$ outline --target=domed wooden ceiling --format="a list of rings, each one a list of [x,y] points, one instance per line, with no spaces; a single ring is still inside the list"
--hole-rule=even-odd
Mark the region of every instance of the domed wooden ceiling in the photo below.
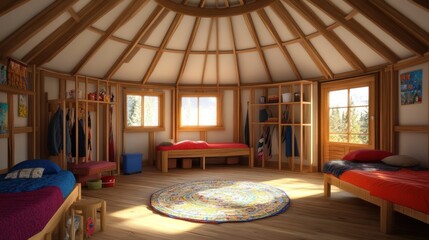
[[[28,63],[59,72],[144,84],[193,85],[246,85],[306,79],[331,79],[351,74],[367,72],[406,59],[423,56],[429,52],[429,2],[424,0],[121,0],[1,0],[0,5],[0,54],[2,58],[10,56]]]

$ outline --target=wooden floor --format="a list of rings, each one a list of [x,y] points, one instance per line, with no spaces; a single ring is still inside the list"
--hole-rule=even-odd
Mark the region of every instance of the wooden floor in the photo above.
[[[395,235],[386,235],[379,232],[379,208],[333,187],[332,198],[323,198],[323,180],[321,173],[300,173],[257,168],[251,169],[241,166],[208,166],[206,170],[196,169],[173,169],[164,174],[153,168],[145,168],[142,174],[116,176],[116,187],[97,190],[83,190],[83,198],[95,197],[105,199],[107,203],[108,222],[107,231],[95,233],[90,239],[184,239],[188,240],[197,239],[253,239],[257,240],[268,239],[272,240],[279,239],[401,239],[429,239],[429,226],[423,223],[400,214],[395,214]],[[285,213],[265,219],[242,223],[204,224],[174,219],[152,212],[148,204],[151,193],[170,185],[202,179],[220,179],[262,182],[279,188],[285,191],[291,199],[291,206]]]

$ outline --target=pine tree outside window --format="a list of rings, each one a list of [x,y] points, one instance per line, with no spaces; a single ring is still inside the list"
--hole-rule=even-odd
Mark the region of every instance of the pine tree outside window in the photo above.
[[[124,126],[125,130],[149,131],[156,130],[163,130],[163,121],[164,123],[163,114],[164,93],[152,92],[125,91],[125,108]]]

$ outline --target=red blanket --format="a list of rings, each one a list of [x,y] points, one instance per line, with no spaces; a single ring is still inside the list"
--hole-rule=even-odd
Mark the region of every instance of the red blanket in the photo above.
[[[429,214],[429,171],[414,171],[407,169],[402,169],[398,171],[373,171],[371,172],[356,170],[347,171],[341,175],[340,179],[367,190],[373,195],[400,205],[414,209],[424,213]]]
[[[11,193],[0,193],[0,240],[10,240],[27,239],[41,231],[64,201],[61,191],[58,187],[52,186],[29,192]]]

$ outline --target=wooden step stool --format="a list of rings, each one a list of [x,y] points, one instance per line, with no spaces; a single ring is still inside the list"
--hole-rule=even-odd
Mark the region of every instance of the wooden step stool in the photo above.
[[[73,217],[75,214],[83,216],[83,220],[82,225],[83,223],[84,234],[86,238],[88,238],[86,230],[87,222],[89,217],[91,217],[93,221],[94,225],[94,229],[96,228],[97,224],[97,211],[100,210],[100,230],[105,232],[106,228],[106,201],[101,199],[93,198],[89,199],[83,199],[79,200],[72,204],[71,208],[72,214]]]

